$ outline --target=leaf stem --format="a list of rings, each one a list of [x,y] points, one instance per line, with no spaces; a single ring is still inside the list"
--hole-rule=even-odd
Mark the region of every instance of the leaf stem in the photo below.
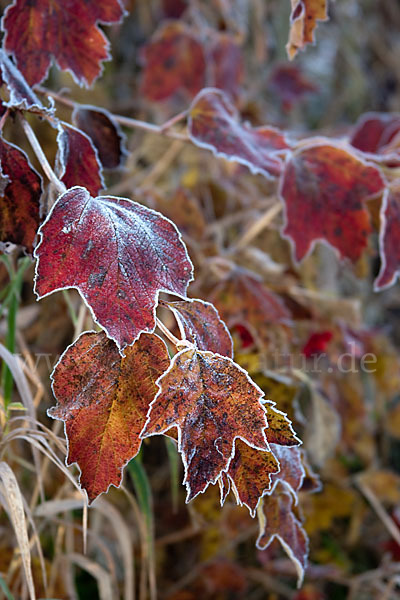
[[[60,181],[54,172],[47,159],[33,130],[27,120],[20,114],[20,122],[35,154],[42,167],[43,170],[50,182],[52,183],[59,193],[64,193],[66,190],[66,188],[62,181]]]
[[[158,327],[167,338],[173,344],[177,347],[181,345],[182,341],[175,337],[159,318],[157,316],[156,321]]]
[[[140,120],[111,113],[112,118],[123,126],[134,129],[139,129],[147,132],[156,134],[179,140],[191,142],[187,134],[174,131],[170,131],[170,127],[187,116],[187,110],[185,110],[170,119],[160,126]],[[60,103],[72,109],[79,105],[79,104],[59,94],[41,86],[35,86],[36,91],[51,97]]]

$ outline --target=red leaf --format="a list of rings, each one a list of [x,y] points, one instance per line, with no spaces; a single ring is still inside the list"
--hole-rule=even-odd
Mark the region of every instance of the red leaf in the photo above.
[[[249,168],[252,173],[260,173],[268,178],[279,175],[282,170],[282,162],[277,154],[289,148],[288,144],[282,132],[272,127],[253,128],[249,125],[240,123],[238,111],[225,94],[220,90],[205,87],[195,98],[190,109],[188,124],[189,133],[192,140],[197,146],[211,150],[215,156],[221,157],[244,165]]]
[[[163,302],[163,304],[169,307],[173,312],[177,320],[182,339],[186,339],[195,345],[200,350],[214,352],[232,358],[233,356],[233,345],[231,336],[225,324],[220,318],[217,310],[212,304],[196,299],[194,300],[185,300],[177,302]]]
[[[9,95],[9,100],[4,105],[11,108],[16,108],[40,114],[50,114],[54,112],[52,105],[48,108],[44,107],[33,91],[26,82],[22,74],[15,66],[2,49],[0,49],[0,62],[2,81],[6,84]]]
[[[364,201],[382,191],[384,184],[379,169],[366,163],[339,145],[335,146],[325,141],[321,141],[308,146],[301,147],[287,160],[281,186],[281,195],[286,207],[286,224],[282,233],[289,238],[294,248],[294,259],[299,262],[312,251],[316,241],[325,241],[337,250],[342,258],[346,257],[354,261],[358,259],[366,246],[368,235],[371,231],[370,217]]]
[[[350,142],[352,146],[364,152],[374,154],[379,154],[392,140],[400,130],[400,115],[387,113],[370,112],[361,116],[356,124],[351,137]]]
[[[316,92],[316,86],[305,78],[298,65],[280,64],[273,71],[269,79],[269,86],[279,97],[282,101],[284,110],[290,110],[305,94]]]
[[[230,35],[224,34],[220,34],[213,44],[210,51],[210,59],[213,83],[216,88],[223,90],[235,98],[238,94],[238,90],[242,82],[244,72],[243,53],[241,48]]]
[[[151,101],[164,101],[180,91],[185,91],[191,98],[204,86],[206,65],[203,48],[196,36],[188,27],[179,21],[169,21],[161,26],[153,36],[150,42],[144,47],[143,52],[144,71],[141,86],[141,93]]]
[[[229,465],[228,475],[234,487],[235,495],[240,505],[245,505],[249,510],[252,517],[255,517],[255,511],[261,497],[270,489],[271,483],[271,475],[279,471],[279,462],[271,451],[262,451],[252,448],[238,438],[236,442],[234,457]],[[223,504],[229,489],[225,484],[224,489],[224,494],[221,498],[221,504]]]
[[[79,185],[88,189],[91,194],[96,195],[105,185],[103,178],[101,165],[98,159],[97,149],[93,146],[91,139],[84,133],[65,123],[59,125],[59,132],[57,137],[58,147],[57,159],[58,175],[66,186],[68,188]]]
[[[380,249],[381,266],[379,274],[374,284],[375,291],[379,291],[388,287],[394,284],[400,272],[400,248],[399,244],[400,226],[400,180],[396,180],[390,184],[384,193],[380,216],[381,222],[379,241]]]
[[[328,345],[331,340],[332,340],[333,334],[331,331],[324,331],[311,334],[303,348],[302,353],[308,358],[325,352]]]
[[[260,524],[260,532],[256,545],[261,550],[265,550],[272,542],[276,537],[287,554],[294,564],[298,575],[298,585],[300,586],[304,576],[304,571],[307,565],[308,547],[308,541],[307,536],[299,521],[292,512],[293,504],[293,499],[290,493],[282,490],[275,490],[274,494],[263,499],[263,503]]]
[[[41,0],[15,0],[4,13],[2,24],[5,34],[3,46],[7,52],[13,55],[18,67],[30,85],[38,84],[46,77],[53,58],[61,70],[69,70],[79,84],[91,85],[101,73],[102,68],[101,63],[110,58],[108,50],[109,45],[107,39],[96,23],[119,23],[125,13],[119,0]]]
[[[306,45],[314,43],[315,39],[314,31],[317,25],[317,21],[328,21],[327,8],[327,0],[291,0],[292,11],[290,18],[290,28],[289,39],[286,48],[289,59],[293,59],[299,50],[304,49]]]
[[[59,404],[49,410],[49,416],[65,421],[65,431],[68,441],[68,452],[67,465],[77,463],[81,471],[80,482],[91,502],[100,494],[107,491],[110,485],[120,486],[124,465],[138,453],[141,445],[140,433],[146,420],[149,405],[157,392],[156,379],[167,369],[170,363],[166,346],[156,334],[143,334],[126,352],[126,356],[122,358],[115,343],[103,333],[88,332],[81,335],[62,355],[52,374],[53,392]]]
[[[269,450],[264,431],[267,424],[264,411],[260,401],[262,397],[262,391],[251,381],[246,372],[229,358],[207,352],[198,351],[194,349],[184,350],[175,355],[169,369],[157,382],[160,390],[150,407],[148,420],[141,435],[145,437],[164,433],[173,427],[178,427],[178,448],[181,453],[185,469],[185,483],[187,487],[187,502],[204,491],[210,483],[215,483],[222,471],[227,470],[234,453],[234,442],[238,437],[251,446],[263,450]]]
[[[290,320],[290,313],[278,296],[269,290],[257,279],[241,269],[235,269],[228,278],[217,285],[211,296],[211,300],[230,329],[236,326],[246,326],[252,336],[262,348],[269,344],[270,328],[266,327],[267,324],[287,324]]]
[[[155,310],[159,292],[163,290],[183,297],[192,278],[192,265],[178,231],[174,225],[156,212],[125,198],[105,197],[92,198],[86,189],[76,186],[60,196],[40,230],[41,240],[34,253],[38,259],[35,289],[38,299],[61,289],[73,287],[78,290],[93,312],[94,319],[121,348],[133,343],[142,331],[152,332],[155,326]]]
[[[98,152],[99,158],[103,167],[109,169],[114,169],[120,167],[126,154],[125,143],[125,137],[119,125],[108,111],[100,108],[90,106],[78,105],[73,112],[72,118],[76,126],[82,131],[89,136]]]
[[[22,150],[6,141],[0,135],[0,163],[2,172],[0,194],[0,240],[1,244],[9,242],[20,245],[25,247],[29,253],[33,252],[34,241],[40,222],[40,201],[42,193],[42,179],[30,164],[26,155]]]

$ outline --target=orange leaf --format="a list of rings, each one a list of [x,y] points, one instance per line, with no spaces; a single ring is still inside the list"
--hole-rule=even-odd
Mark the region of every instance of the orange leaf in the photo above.
[[[116,345],[102,333],[89,332],[81,335],[62,355],[52,374],[53,392],[59,404],[49,410],[49,416],[65,421],[65,430],[68,441],[68,466],[76,462],[81,470],[80,483],[87,493],[90,502],[113,485],[119,488],[124,465],[138,453],[141,445],[140,433],[146,420],[149,405],[157,392],[156,380],[169,366],[168,352],[164,343],[156,334],[142,334],[132,347],[126,349],[126,355],[122,358]]]
[[[304,49],[307,44],[311,44],[315,42],[315,38],[314,31],[317,25],[317,21],[328,21],[327,8],[327,0],[291,0],[291,4],[292,10],[290,18],[290,26],[289,39],[286,48],[289,59],[294,59],[299,49]]]

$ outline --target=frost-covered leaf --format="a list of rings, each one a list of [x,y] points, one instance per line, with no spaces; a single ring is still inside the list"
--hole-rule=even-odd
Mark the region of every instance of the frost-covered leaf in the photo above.
[[[158,213],[125,198],[105,197],[92,198],[86,189],[76,186],[60,196],[40,230],[41,240],[34,254],[38,259],[35,291],[39,298],[61,289],[72,287],[76,288],[91,308],[95,319],[117,343],[120,348],[132,344],[142,331],[152,332],[155,326],[155,310],[159,292],[164,291],[185,297],[187,285],[192,278],[192,265],[178,231],[171,222]]]
[[[182,90],[192,98],[204,85],[206,65],[203,47],[193,31],[180,21],[168,21],[157,30],[150,41],[143,49],[142,55],[144,67],[141,85],[141,92],[148,99],[155,102],[165,100]]]
[[[228,475],[234,487],[235,495],[239,503],[248,507],[250,514],[254,517],[256,508],[260,499],[271,487],[271,475],[275,473],[279,472],[279,463],[272,451],[261,451],[249,446],[238,438],[235,443],[235,454],[229,466]],[[225,482],[223,496],[221,494],[221,504],[229,491]]]
[[[272,127],[265,127],[253,128],[249,125],[240,122],[239,113],[227,95],[219,89],[205,88],[194,99],[189,113],[188,126],[190,137],[197,146],[211,150],[215,155],[244,165],[249,168],[252,173],[260,173],[268,178],[279,175],[282,170],[282,161],[277,154],[289,148],[288,144],[282,132]]]
[[[204,491],[210,483],[215,483],[222,471],[228,468],[234,452],[234,442],[238,437],[251,446],[263,450],[269,450],[264,430],[267,425],[264,410],[261,403],[262,393],[243,370],[230,359],[217,354],[199,351],[194,349],[184,350],[174,356],[170,368],[157,382],[160,389],[150,408],[148,420],[142,433],[142,437],[162,434],[174,427],[178,428],[178,448],[181,454],[185,469],[185,482],[187,489],[187,502]]]
[[[59,404],[49,410],[49,415],[65,422],[65,431],[68,441],[67,465],[77,463],[81,471],[80,482],[91,502],[100,494],[107,491],[110,485],[120,486],[124,465],[138,453],[141,445],[140,433],[146,420],[148,409],[158,390],[155,382],[160,375],[167,370],[170,363],[165,343],[156,334],[142,334],[132,347],[126,349],[126,355],[122,358],[115,343],[103,333],[88,332],[81,335],[62,355],[52,374],[53,392]]]
[[[82,105],[78,105],[73,112],[72,118],[77,128],[87,134],[92,141],[97,150],[100,161],[103,167],[107,169],[114,169],[121,166],[126,155],[125,140],[125,136],[120,127],[109,112],[103,109],[95,107]]]
[[[120,22],[124,13],[121,3],[117,0],[39,0],[15,0],[5,11],[2,21],[2,28],[5,33],[3,44],[4,49],[13,56],[19,69],[30,85],[38,84],[46,77],[53,59],[61,70],[69,70],[79,84],[91,85],[101,73],[102,68],[101,63],[110,58],[108,40],[98,26],[98,23],[110,24]]]
[[[380,217],[381,221],[380,228],[380,252],[381,266],[379,274],[375,282],[374,287],[375,291],[379,291],[388,287],[394,284],[400,272],[400,246],[399,242],[400,230],[400,180],[396,180],[389,185],[385,191],[382,204]]]
[[[273,494],[262,499],[262,508],[259,512],[260,528],[260,532],[257,542],[257,547],[261,550],[266,549],[276,537],[289,557],[294,563],[298,577],[298,586],[302,582],[307,564],[308,550],[308,538],[300,522],[293,512],[293,507],[294,501],[292,495],[281,488],[276,488]]]
[[[0,198],[0,240],[1,244],[9,242],[20,245],[25,247],[29,253],[33,252],[35,238],[40,222],[40,201],[42,193],[42,181],[40,176],[30,164],[26,155],[21,149],[6,141],[0,135],[0,161],[1,175]]]
[[[328,20],[327,7],[327,0],[291,0],[291,7],[289,39],[286,48],[289,59],[293,59],[299,50],[304,49],[306,45],[314,43],[315,39],[315,29],[317,25],[317,21],[324,21]]]
[[[371,154],[381,154],[387,146],[400,131],[400,114],[392,113],[369,112],[362,115],[354,127],[350,142],[352,146],[363,152]]]
[[[279,462],[280,468],[279,472],[271,476],[271,481],[272,485],[270,493],[275,489],[279,481],[292,493],[295,503],[297,503],[297,494],[303,483],[305,475],[305,471],[303,463],[302,451],[297,447],[290,447],[277,444],[271,444],[271,450],[274,454]]]
[[[267,416],[268,428],[265,433],[269,443],[278,444],[284,446],[297,446],[302,443],[297,437],[292,427],[292,423],[288,418],[286,414],[277,409],[274,402],[268,400],[263,402],[263,405],[266,411]]]
[[[0,49],[0,65],[2,82],[6,84],[9,96],[9,100],[3,104],[11,108],[16,108],[40,114],[51,114],[54,110],[51,105],[49,109],[43,105],[28,84],[20,71],[16,67],[8,57],[4,50]]]
[[[92,195],[96,195],[99,191],[105,187],[104,181],[102,175],[102,169],[98,157],[97,151],[91,140],[86,134],[72,126],[62,122],[59,126],[59,132],[57,137],[58,151],[56,159],[58,175],[68,189],[78,185],[86,188]]]
[[[281,184],[281,195],[285,203],[286,223],[282,233],[292,241],[295,261],[300,261],[310,253],[318,240],[326,242],[338,251],[341,257],[356,261],[360,256],[367,244],[368,235],[371,231],[370,217],[364,201],[380,193],[383,189],[384,183],[379,169],[363,161],[344,147],[322,140],[311,145],[299,147],[287,161]]]
[[[169,307],[173,312],[177,320],[180,330],[182,338],[192,342],[200,350],[218,353],[224,356],[233,357],[233,345],[231,336],[226,326],[219,316],[218,312],[215,307],[211,304],[198,299],[192,300],[184,300],[176,302],[164,302],[163,304]]]
[[[218,284],[212,293],[210,299],[217,308],[222,318],[227,324],[230,329],[238,325],[243,325],[248,328],[252,336],[262,348],[269,345],[269,335],[273,326],[288,324],[290,320],[290,314],[280,298],[249,273],[241,269],[235,269],[227,279]]]

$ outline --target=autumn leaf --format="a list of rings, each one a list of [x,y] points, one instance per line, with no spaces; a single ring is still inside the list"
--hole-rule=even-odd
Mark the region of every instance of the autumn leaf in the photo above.
[[[142,331],[152,332],[155,326],[155,310],[159,292],[164,291],[180,296],[185,296],[187,286],[192,277],[192,265],[178,231],[171,222],[158,213],[125,198],[105,197],[92,198],[86,188],[74,187],[59,197],[40,230],[41,240],[34,253],[38,260],[35,291],[39,299],[58,290],[73,287],[77,289],[93,312],[94,319],[121,348],[133,343]]]
[[[102,62],[110,59],[108,40],[98,26],[98,23],[108,24],[120,22],[124,14],[122,4],[117,0],[71,0],[67,2],[63,0],[15,0],[6,10],[2,22],[2,28],[5,33],[3,47],[15,60],[18,67],[30,85],[38,84],[46,78],[53,59],[60,69],[70,71],[77,83],[89,86],[102,72]]]
[[[21,149],[6,141],[0,136],[0,162],[1,174],[0,197],[0,243],[3,248],[5,243],[11,243],[23,246],[29,253],[33,252],[35,238],[40,222],[40,202],[42,194],[42,179],[30,164],[26,155]]]
[[[238,95],[238,91],[243,79],[244,69],[242,49],[231,35],[224,34],[220,34],[212,43],[210,51],[210,65],[212,76],[213,85],[217,88],[222,90],[234,98]]]
[[[317,90],[316,86],[304,76],[299,65],[283,63],[276,66],[273,70],[269,78],[269,87],[278,97],[282,102],[284,111],[290,111],[306,94],[315,93]]]
[[[314,43],[315,39],[315,29],[317,25],[317,21],[328,21],[327,6],[327,0],[291,0],[291,5],[292,11],[290,17],[290,29],[288,42],[286,48],[289,59],[292,60],[296,55],[298,51],[304,49],[306,45]]]
[[[384,152],[385,148],[400,131],[400,115],[396,114],[373,112],[368,112],[361,116],[354,127],[350,140],[352,146],[363,152],[371,154],[379,154]]]
[[[278,296],[266,288],[261,281],[251,274],[242,269],[237,269],[232,271],[228,277],[216,286],[211,295],[211,301],[217,308],[222,318],[227,324],[230,329],[237,325],[246,326],[254,339],[258,342],[259,346],[263,348],[269,345],[272,326],[281,325],[288,325],[290,321],[290,313]]]
[[[296,505],[297,503],[297,493],[302,486],[305,475],[302,452],[298,447],[294,446],[289,447],[277,444],[270,444],[271,450],[279,462],[280,468],[279,472],[271,475],[271,487],[268,493],[273,493],[279,481],[293,495],[293,499]]]
[[[194,344],[199,350],[215,352],[231,358],[233,357],[233,345],[231,336],[226,326],[219,316],[218,312],[215,307],[211,304],[198,299],[173,302],[163,302],[173,313],[176,317],[182,338],[187,340]]]
[[[228,474],[229,478],[232,483],[236,498],[240,505],[244,505],[249,509],[251,517],[255,517],[255,511],[260,499],[271,488],[271,475],[275,473],[279,472],[279,462],[272,451],[261,451],[251,447],[238,438],[235,443],[235,453],[229,467]],[[230,488],[225,484],[221,498],[222,505]]]
[[[168,370],[157,382],[160,389],[150,408],[148,420],[141,435],[145,437],[162,434],[174,427],[178,427],[178,448],[183,460],[185,471],[184,482],[187,488],[187,502],[204,491],[210,483],[215,483],[222,471],[227,470],[234,453],[234,442],[238,437],[249,445],[260,450],[269,450],[264,430],[267,425],[264,410],[261,403],[262,393],[245,372],[229,358],[209,352],[198,351],[194,348],[183,350],[175,355]]]
[[[278,155],[289,148],[288,144],[282,132],[272,127],[265,127],[253,128],[249,125],[241,123],[237,109],[226,95],[220,90],[205,87],[194,99],[189,112],[188,127],[191,140],[198,146],[212,151],[215,156],[242,164],[249,168],[252,173],[260,173],[268,178],[278,176],[282,170],[282,162]]]
[[[341,257],[356,261],[360,256],[367,244],[368,235],[371,231],[370,217],[364,201],[382,191],[384,184],[380,171],[375,167],[365,162],[340,145],[334,145],[327,141],[319,141],[307,146],[300,146],[287,161],[281,184],[280,194],[285,204],[286,220],[283,233],[291,241],[294,251],[294,259],[299,262],[310,253],[317,241],[325,241],[337,250]]]
[[[11,108],[16,108],[29,111],[40,115],[51,114],[54,112],[53,106],[45,107],[41,102],[25,80],[21,72],[16,67],[8,57],[4,50],[0,49],[0,65],[2,82],[6,85],[9,96],[8,102],[4,102],[4,106]]]
[[[399,245],[400,223],[400,180],[391,182],[385,191],[381,208],[380,219],[381,220],[379,242],[380,250],[381,266],[379,274],[375,281],[374,286],[375,291],[379,291],[389,287],[395,283],[400,271],[400,249]]]
[[[298,577],[298,586],[300,586],[304,576],[304,572],[307,566],[308,548],[308,538],[300,522],[293,512],[293,505],[294,501],[292,495],[282,488],[276,488],[271,496],[264,497],[262,501],[262,506],[258,511],[260,526],[260,533],[258,537],[256,545],[260,550],[264,550],[272,543],[274,539],[278,540],[287,554],[294,564]]]
[[[298,446],[301,442],[293,430],[291,421],[288,419],[287,415],[276,408],[275,403],[267,399],[263,404],[267,417],[268,427],[265,433],[269,443],[274,444],[278,444],[284,446]]]
[[[141,85],[141,93],[150,100],[156,102],[165,100],[182,90],[192,97],[204,86],[206,65],[203,47],[194,32],[180,21],[170,21],[161,25],[147,45],[143,48],[142,55],[144,66]]]
[[[200,204],[199,199],[184,188],[178,188],[168,197],[155,194],[151,194],[150,199],[152,203],[150,206],[172,220],[176,224],[184,239],[186,238],[189,243],[191,239],[203,241],[203,237],[206,229],[206,222]]]
[[[156,334],[142,334],[132,347],[126,349],[126,355],[122,358],[115,343],[103,333],[88,332],[81,335],[63,354],[52,373],[52,388],[58,404],[47,411],[51,417],[64,421],[68,447],[67,465],[77,463],[81,471],[80,482],[91,502],[100,494],[107,491],[110,485],[119,487],[122,477],[122,470],[126,463],[138,453],[141,445],[140,433],[146,420],[149,405],[157,392],[156,380],[169,367],[168,351],[163,341]]]
[[[98,157],[97,151],[89,137],[81,131],[65,123],[61,123],[58,127],[59,132],[57,137],[58,151],[56,159],[57,167],[57,174],[66,186],[68,188],[79,185],[86,188],[91,194],[96,195],[105,185],[102,174],[102,169]]]
[[[107,169],[114,169],[121,166],[127,152],[125,146],[125,136],[119,125],[108,111],[95,107],[83,105],[77,105],[73,112],[72,118],[74,123],[80,131],[84,132],[91,140],[97,150],[100,161],[103,167]]]

